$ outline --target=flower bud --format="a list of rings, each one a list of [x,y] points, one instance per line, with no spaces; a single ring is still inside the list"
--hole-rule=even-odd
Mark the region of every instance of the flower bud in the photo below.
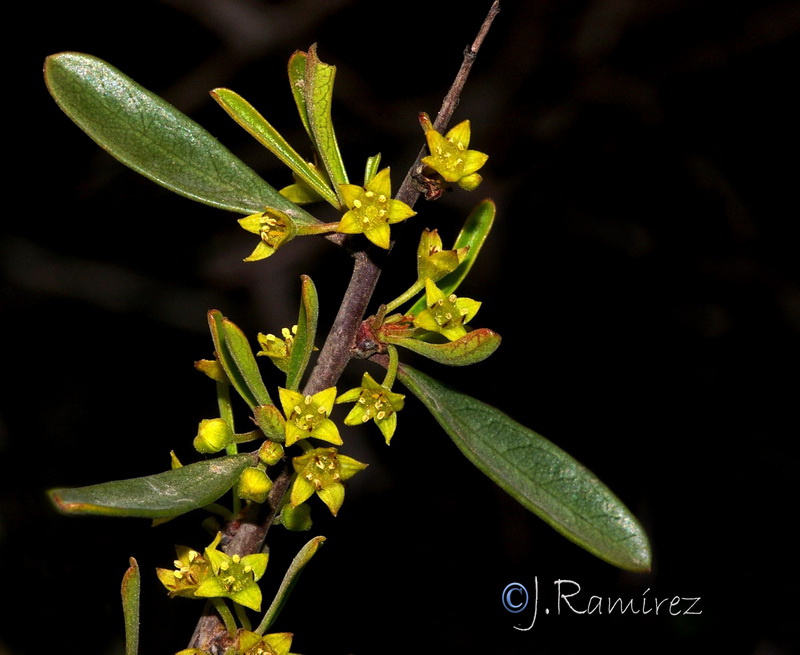
[[[279,443],[269,440],[265,440],[260,447],[258,453],[259,460],[264,464],[268,466],[273,466],[280,460],[284,452],[283,446]]]
[[[242,473],[239,482],[239,497],[243,499],[261,503],[265,502],[272,487],[273,483],[263,470],[253,467],[248,467]]]
[[[225,420],[221,418],[205,419],[201,421],[198,428],[198,432],[194,440],[193,445],[198,452],[205,454],[210,454],[218,452],[226,447],[233,442],[233,433]]]

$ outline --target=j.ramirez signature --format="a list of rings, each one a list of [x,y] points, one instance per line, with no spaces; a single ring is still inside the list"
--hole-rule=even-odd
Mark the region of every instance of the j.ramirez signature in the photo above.
[[[682,597],[678,596],[659,598],[650,595],[650,588],[646,589],[640,597],[625,599],[592,595],[587,598],[585,594],[581,595],[581,586],[576,581],[560,579],[553,583],[555,590],[555,606],[557,614],[571,612],[576,615],[611,614],[658,615],[668,613],[673,616],[682,615],[701,615],[703,610],[698,607],[701,597]],[[534,576],[534,589],[532,597],[522,583],[513,582],[507,585],[502,591],[502,604],[505,610],[513,614],[520,614],[527,608],[532,618],[528,627],[513,626],[516,630],[526,631],[531,629],[536,621],[539,610],[539,585],[538,576]],[[544,607],[545,614],[550,614],[550,607]]]

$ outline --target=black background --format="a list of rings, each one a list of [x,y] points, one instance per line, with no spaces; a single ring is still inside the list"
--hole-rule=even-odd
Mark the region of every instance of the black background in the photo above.
[[[314,533],[329,537],[274,628],[295,632],[294,651],[305,653],[576,653],[583,652],[788,654],[797,645],[796,470],[800,280],[797,267],[796,69],[800,10],[797,2],[575,1],[504,2],[454,117],[473,121],[472,147],[490,153],[483,185],[474,193],[452,192],[403,227],[375,300],[389,301],[411,282],[418,229],[438,226],[448,242],[475,201],[491,196],[498,204],[497,228],[461,294],[485,301],[473,324],[497,329],[505,340],[493,359],[462,371],[426,364],[425,371],[497,406],[560,445],[600,476],[641,519],[653,542],[654,566],[651,574],[622,573],[572,545],[497,489],[467,462],[415,401],[409,400],[390,449],[376,429],[348,432],[346,452],[371,464],[349,486],[346,504],[335,520],[317,503],[312,534],[274,532],[265,588],[274,589],[293,553]],[[196,424],[215,412],[214,387],[192,369],[193,361],[212,355],[204,312],[217,307],[252,336],[293,323],[301,273],[311,274],[320,291],[323,325],[329,324],[348,279],[348,258],[324,240],[296,242],[265,263],[242,263],[255,244],[231,216],[173,195],[111,160],[60,113],[41,81],[43,57],[63,49],[89,52],[108,61],[193,117],[277,187],[290,182],[284,169],[224,115],[206,93],[215,86],[232,87],[258,107],[299,149],[305,144],[284,73],[289,54],[317,42],[322,59],[338,67],[333,119],[351,176],[357,180],[366,157],[380,150],[397,186],[423,140],[416,113],[434,113],[490,3],[369,1],[141,1],[33,3],[23,11],[24,45],[9,55],[14,75],[6,88],[6,155],[12,166],[0,251],[5,384],[0,411],[0,540],[5,598],[0,653],[121,653],[122,626],[117,587],[131,555],[143,566],[143,655],[172,653],[186,646],[200,603],[167,599],[152,570],[171,563],[175,542],[202,548],[208,540],[194,514],[154,529],[146,521],[62,517],[50,508],[43,490],[158,472],[168,467],[170,449],[188,463]],[[700,597],[697,616],[583,615],[553,612],[556,579],[579,582],[582,599]],[[525,620],[502,610],[500,591],[513,580],[532,588],[537,578],[541,595],[539,620],[528,633],[512,628]],[[341,387],[354,386],[364,369],[357,366]]]

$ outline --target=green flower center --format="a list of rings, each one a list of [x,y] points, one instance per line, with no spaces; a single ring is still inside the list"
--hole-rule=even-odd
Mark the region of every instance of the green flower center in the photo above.
[[[234,593],[238,592],[254,583],[254,574],[252,566],[243,564],[239,555],[233,555],[230,559],[223,562],[219,568],[218,576],[226,590],[230,593]]]
[[[283,219],[272,217],[266,214],[262,218],[259,235],[262,240],[268,245],[276,249],[285,241],[288,235],[288,225]]]
[[[387,418],[394,412],[389,401],[383,393],[370,391],[365,389],[361,394],[357,402],[363,406],[364,413],[361,419],[364,423],[373,418],[379,421]]]
[[[446,143],[436,148],[437,165],[445,171],[459,174],[463,168],[464,160],[461,154],[465,149],[464,143],[447,140]]]
[[[242,655],[277,655],[277,652],[262,640],[256,644],[252,647],[246,650]]]
[[[317,491],[334,483],[339,482],[341,478],[339,471],[339,467],[338,460],[335,455],[323,454],[317,453],[306,463],[303,474],[304,478],[314,486]]]
[[[441,298],[435,302],[429,308],[434,319],[439,326],[443,328],[456,326],[462,324],[463,320],[463,316],[467,313],[467,309],[459,310],[456,304],[457,297],[452,293],[448,298]]]
[[[388,199],[384,194],[376,194],[372,191],[367,190],[360,198],[353,200],[353,207],[358,218],[366,230],[388,221],[389,208]]]
[[[292,414],[290,418],[297,427],[304,431],[313,432],[327,417],[327,412],[325,408],[315,403],[310,395],[306,395],[302,405],[295,405]]]

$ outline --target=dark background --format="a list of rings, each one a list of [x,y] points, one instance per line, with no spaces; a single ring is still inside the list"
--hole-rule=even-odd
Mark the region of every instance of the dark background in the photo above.
[[[655,567],[646,576],[620,572],[566,541],[498,490],[467,462],[413,399],[388,450],[376,429],[348,433],[346,452],[372,465],[349,486],[346,504],[336,520],[317,502],[312,534],[272,533],[266,593],[277,584],[290,557],[313,534],[329,536],[274,629],[295,632],[294,651],[305,653],[578,653],[582,652],[788,654],[797,646],[796,500],[800,281],[797,265],[797,2],[575,1],[506,2],[481,53],[454,120],[472,119],[473,147],[491,154],[479,191],[450,193],[404,228],[375,299],[387,302],[410,284],[418,229],[438,226],[448,242],[475,201],[491,196],[498,204],[498,224],[462,294],[485,302],[473,325],[495,328],[505,340],[491,360],[462,371],[427,365],[425,370],[500,408],[557,443],[597,473],[641,519],[652,540]],[[244,95],[302,151],[305,141],[284,74],[289,54],[318,42],[321,59],[338,66],[334,116],[347,165],[356,180],[367,157],[380,150],[397,186],[423,141],[415,114],[436,111],[489,2],[140,1],[32,3],[21,11],[24,45],[11,55],[17,77],[6,88],[6,153],[13,169],[0,245],[1,303],[6,382],[0,407],[0,540],[5,598],[0,653],[122,653],[122,622],[117,587],[131,555],[143,566],[143,655],[174,653],[187,643],[200,603],[167,600],[152,571],[171,562],[175,542],[202,548],[208,541],[195,514],[154,529],[146,521],[61,517],[50,508],[43,490],[153,473],[168,468],[170,449],[188,463],[197,423],[215,412],[214,386],[193,370],[193,361],[212,355],[204,313],[219,308],[253,337],[294,322],[300,274],[310,274],[320,290],[323,324],[331,320],[349,273],[347,257],[327,242],[304,239],[264,263],[242,263],[255,244],[231,216],[173,195],[111,160],[60,113],[41,81],[43,57],[61,50],[85,51],[104,58],[196,119],[277,187],[289,182],[287,172],[213,104],[206,91],[224,85]],[[698,616],[541,614],[560,578],[581,584],[581,599],[701,597]],[[540,619],[528,633],[512,628],[529,620],[502,611],[500,591],[513,580],[532,588],[540,586]],[[341,386],[356,385],[359,367]]]

